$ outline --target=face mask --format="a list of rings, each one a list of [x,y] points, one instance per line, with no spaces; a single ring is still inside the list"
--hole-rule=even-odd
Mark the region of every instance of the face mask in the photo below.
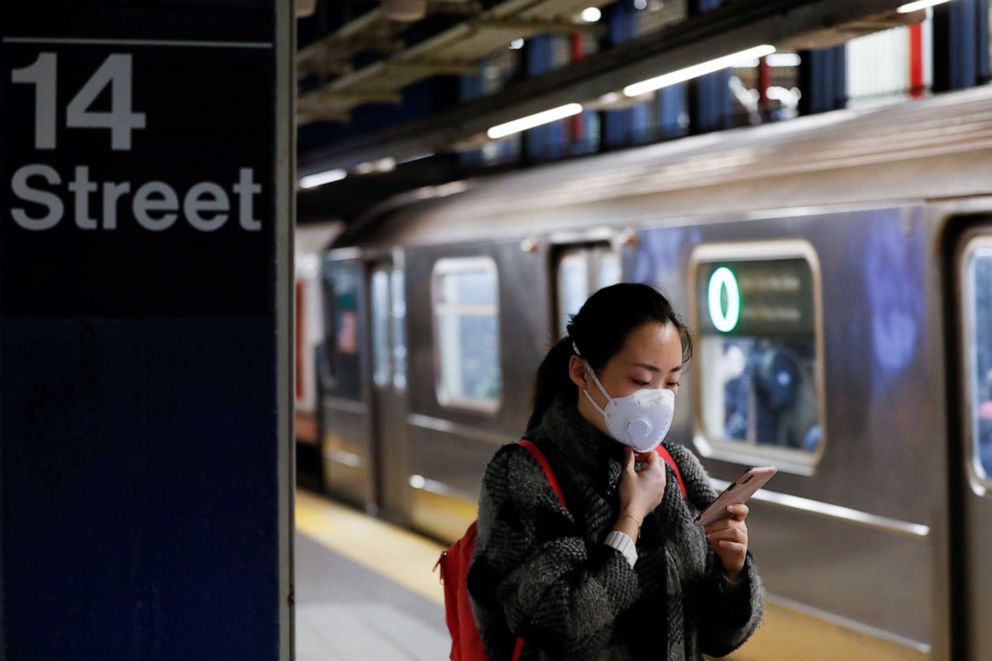
[[[598,379],[588,362],[583,359],[584,364],[592,376],[595,383],[608,402],[604,409],[599,407],[588,391],[582,390],[590,403],[603,417],[610,435],[619,442],[629,446],[640,453],[649,452],[658,446],[668,432],[674,418],[675,396],[670,389],[640,389],[625,397],[614,398],[609,395]]]

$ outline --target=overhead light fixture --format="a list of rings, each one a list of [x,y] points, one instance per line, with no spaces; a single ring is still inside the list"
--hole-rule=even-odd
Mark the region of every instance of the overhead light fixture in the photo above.
[[[306,189],[317,187],[325,184],[335,182],[344,179],[347,175],[347,171],[343,169],[338,168],[305,176],[299,179],[299,188]]]
[[[796,67],[801,65],[801,57],[796,53],[775,53],[767,57],[767,65],[774,68],[779,67]]]
[[[486,135],[491,139],[495,140],[545,124],[579,114],[584,109],[580,103],[570,103],[565,105],[531,115],[489,128]]]
[[[508,47],[513,50],[518,50],[523,48],[524,44],[524,38],[518,38],[511,41]]]
[[[918,0],[918,1],[907,3],[897,8],[897,13],[904,14],[911,13],[949,2],[951,0]]]
[[[761,45],[749,49],[718,58],[646,80],[626,86],[623,90],[624,96],[635,97],[682,82],[738,65],[742,62],[746,63],[771,54],[775,52],[775,47],[771,45]]]
[[[392,171],[396,166],[396,160],[391,157],[387,157],[382,159],[371,161],[367,161],[356,165],[353,169],[353,174],[363,175],[375,173],[383,173]]]
[[[592,6],[584,9],[580,15],[581,20],[586,23],[594,23],[599,21],[603,15],[601,11],[598,7]]]
[[[648,8],[648,4],[647,0],[634,0],[633,5],[636,10],[642,11]]]

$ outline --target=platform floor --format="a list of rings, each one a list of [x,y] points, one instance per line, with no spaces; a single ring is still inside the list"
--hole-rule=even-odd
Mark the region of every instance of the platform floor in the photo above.
[[[296,660],[301,661],[405,661],[409,660],[440,661],[448,658],[450,642],[444,622],[443,593],[437,574],[430,571],[443,547],[437,543],[359,513],[309,492],[298,490],[296,500]],[[770,661],[800,659],[807,661],[896,661],[926,658],[919,653],[817,619],[774,603],[767,603],[763,625],[743,647],[726,658],[732,661]]]
[[[301,490],[297,495],[297,530],[295,538],[296,586],[296,660],[301,661],[324,661],[341,659],[351,661],[434,661],[447,658],[450,642],[444,623],[443,597],[437,577],[429,572],[441,546]]]

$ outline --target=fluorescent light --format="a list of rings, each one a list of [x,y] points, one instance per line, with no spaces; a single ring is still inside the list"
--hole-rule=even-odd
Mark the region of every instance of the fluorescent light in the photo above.
[[[376,167],[375,162],[371,161],[367,161],[357,164],[353,169],[353,173],[357,175],[365,175],[374,172]]]
[[[523,48],[524,44],[524,38],[518,38],[511,41],[508,47],[513,50],[518,50]]]
[[[903,14],[915,12],[924,9],[949,2],[951,0],[918,0],[918,1],[907,3],[897,8],[898,13]]]
[[[338,168],[302,177],[299,181],[300,188],[307,189],[338,181],[344,179],[347,175],[346,170]]]
[[[600,9],[594,6],[585,8],[580,14],[581,20],[587,23],[594,23],[599,21],[602,17],[602,13]]]
[[[688,67],[627,86],[622,90],[627,97],[637,97],[649,92],[689,80],[746,62],[769,55],[775,52],[775,47],[770,45],[762,45]]]
[[[775,53],[767,57],[767,62],[770,67],[798,67],[801,63],[801,57],[796,53]]]
[[[502,124],[491,127],[487,132],[488,138],[495,140],[545,124],[579,114],[584,109],[580,103],[570,103],[565,105],[531,115]]]

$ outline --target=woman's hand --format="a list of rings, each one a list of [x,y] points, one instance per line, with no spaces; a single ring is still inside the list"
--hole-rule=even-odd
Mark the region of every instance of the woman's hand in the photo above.
[[[661,503],[666,484],[666,472],[663,460],[653,451],[639,456],[645,465],[639,470],[635,470],[635,453],[631,448],[625,448],[625,463],[619,486],[620,510],[620,518],[631,517],[635,519],[639,527],[646,516]]]
[[[748,533],[745,520],[749,512],[748,506],[743,504],[727,506],[728,517],[716,521],[705,527],[708,542],[721,561],[725,574],[730,581],[738,581],[745,561],[748,544]]]

